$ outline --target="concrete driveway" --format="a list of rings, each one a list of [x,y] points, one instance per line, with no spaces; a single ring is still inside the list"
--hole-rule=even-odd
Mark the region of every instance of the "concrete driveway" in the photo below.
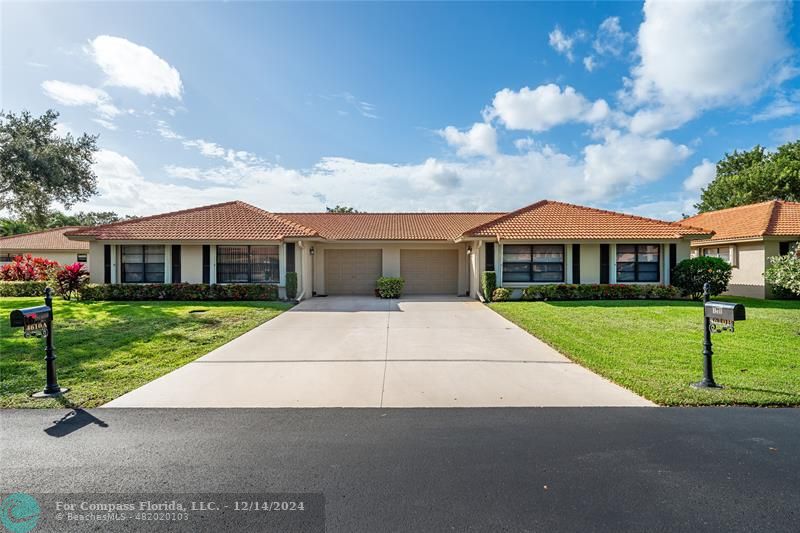
[[[404,298],[399,300],[382,300],[372,297],[329,297],[311,299],[202,357],[111,402],[105,407],[478,407],[501,406],[646,406],[652,403],[579,366],[475,300],[451,297]]]

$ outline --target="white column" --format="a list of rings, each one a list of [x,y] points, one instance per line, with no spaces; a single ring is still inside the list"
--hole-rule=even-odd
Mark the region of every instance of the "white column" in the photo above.
[[[503,245],[498,241],[495,247],[495,261],[496,283],[497,287],[502,287],[503,285],[502,250]]]
[[[216,257],[217,253],[217,249],[216,245],[210,245],[209,263],[210,261],[209,270],[209,284],[216,284],[217,280],[217,271],[216,273],[217,265]]]
[[[609,248],[609,284],[617,284],[617,275],[616,260],[617,256],[616,249],[616,243],[610,243]]]
[[[281,243],[279,246],[279,286],[285,287],[286,281],[286,243]],[[295,244],[295,262],[296,260],[296,254],[297,247]],[[296,264],[295,269],[296,271]]]
[[[119,283],[118,268],[118,263],[119,249],[119,245],[111,245],[111,283],[114,284]]]
[[[670,267],[669,269],[670,261],[670,245],[667,243],[661,245],[663,252],[663,277],[662,282],[665,286],[670,284]]]
[[[572,248],[571,244],[564,243],[564,284],[572,284]]]

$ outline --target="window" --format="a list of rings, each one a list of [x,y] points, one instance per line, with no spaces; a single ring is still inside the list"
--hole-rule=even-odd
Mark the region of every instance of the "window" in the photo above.
[[[217,246],[217,283],[277,283],[279,279],[279,263],[278,246],[256,246],[239,245],[235,246]]]
[[[164,283],[164,274],[165,270],[164,255],[164,245],[153,245],[137,246],[126,245],[121,247],[122,259],[121,263],[122,271],[122,283]]]
[[[660,246],[652,244],[619,244],[617,247],[617,282],[658,282],[660,279],[660,270],[659,266],[660,252]]]
[[[503,282],[564,282],[564,245],[503,245]]]
[[[730,251],[730,247],[725,247],[703,248],[703,256],[716,257],[722,259],[731,264]]]
[[[13,261],[14,257],[12,254],[8,253],[4,253],[0,254],[0,262],[9,262]]]
[[[77,262],[83,263],[87,262],[87,254],[83,253],[84,254],[77,254]]]

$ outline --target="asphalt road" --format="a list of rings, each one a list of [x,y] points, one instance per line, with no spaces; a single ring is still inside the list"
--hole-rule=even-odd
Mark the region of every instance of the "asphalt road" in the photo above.
[[[196,493],[201,492],[323,492],[327,531],[799,531],[800,520],[800,409],[694,408],[537,408],[533,409],[467,409],[387,410],[383,409],[273,410],[155,410],[97,409],[60,420],[68,411],[0,411],[0,492]],[[219,530],[209,521],[207,531]]]

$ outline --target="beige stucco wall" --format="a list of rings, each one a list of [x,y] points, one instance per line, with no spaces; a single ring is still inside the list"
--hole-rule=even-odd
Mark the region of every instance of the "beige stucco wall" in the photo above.
[[[313,289],[317,294],[325,294],[325,274],[324,270],[326,249],[382,249],[382,276],[400,276],[400,250],[405,249],[455,249],[459,251],[458,291],[460,295],[466,294],[468,287],[466,244],[444,243],[409,242],[403,241],[383,242],[370,242],[349,243],[345,242],[320,242],[308,243],[315,248],[314,262]]]
[[[181,245],[181,280],[173,280],[173,282],[198,283],[202,283],[202,245]]]
[[[36,250],[28,250],[6,249],[4,248],[0,250],[4,254],[8,253],[13,257],[19,255],[25,255],[29,254],[33,256],[55,261],[62,265],[70,265],[77,262],[77,255],[80,253],[85,253],[89,256],[84,266],[89,270],[89,261],[90,253],[88,250],[84,252],[70,251]],[[4,262],[0,262],[0,264],[5,264]]]
[[[595,284],[600,283],[600,243],[586,243],[581,245],[580,256],[580,280],[581,284]]]
[[[766,261],[763,241],[753,243],[742,243],[735,245],[736,263],[732,270],[732,275],[727,294],[731,295],[761,298],[765,298],[766,293],[763,275]],[[777,255],[777,245],[775,251]]]

